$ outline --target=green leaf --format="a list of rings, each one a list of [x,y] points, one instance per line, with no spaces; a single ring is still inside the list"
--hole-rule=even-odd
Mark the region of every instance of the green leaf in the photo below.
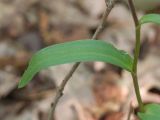
[[[117,49],[110,44],[103,41],[95,40],[79,40],[77,41],[70,42],[59,44],[53,45],[45,48],[36,53],[32,58],[29,63],[29,65],[27,69],[23,75],[19,84],[19,88],[21,88],[25,86],[33,77],[34,75],[42,69],[46,68],[50,66],[63,64],[75,62],[97,61],[99,61],[106,62],[111,64],[116,65],[127,70],[131,72],[132,68],[133,59],[125,52]]]
[[[151,23],[160,24],[160,14],[149,14],[145,15],[141,18],[139,22],[140,22],[140,25],[147,23]]]
[[[138,115],[140,119],[141,120],[160,120],[160,104],[149,104],[144,107],[145,111],[144,113],[139,112]]]

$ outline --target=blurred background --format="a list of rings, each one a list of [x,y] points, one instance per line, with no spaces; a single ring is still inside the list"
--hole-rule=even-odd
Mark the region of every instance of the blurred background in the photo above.
[[[91,38],[99,23],[104,10],[105,10],[105,4],[104,0],[0,0],[0,120],[47,120],[50,105],[53,100],[57,87],[68,72],[73,64],[67,64],[48,68],[39,72],[29,84],[24,89],[17,89],[17,85],[32,55],[37,51],[49,45],[75,40]],[[88,63],[82,63],[65,88],[64,94],[57,107],[55,115],[55,120],[127,120],[127,115],[132,104],[134,111],[131,116],[131,120],[139,120],[136,116],[137,106],[131,77],[129,73],[119,68],[112,65],[99,62],[90,62]],[[147,103],[160,103],[160,26],[151,24],[143,25],[142,33],[141,48],[138,69],[138,74],[141,94],[144,102]],[[105,27],[97,38],[114,44],[117,48],[122,49],[133,55],[135,38],[134,33],[134,24],[129,10],[127,4],[123,1],[119,1],[106,20]],[[146,7],[145,2],[137,3],[138,0],[136,2],[137,6],[137,13],[139,17],[147,13],[160,13],[160,0],[150,0],[149,7]]]

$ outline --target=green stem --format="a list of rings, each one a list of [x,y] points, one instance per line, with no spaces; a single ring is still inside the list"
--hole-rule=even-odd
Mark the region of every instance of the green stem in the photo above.
[[[136,40],[135,49],[134,56],[133,67],[131,75],[132,73],[132,75],[134,86],[135,91],[137,99],[140,109],[141,113],[142,112],[144,111],[144,107],[141,97],[138,83],[137,72],[137,66],[138,60],[140,49],[140,35],[141,37],[140,30],[141,30],[140,26],[136,26]]]
[[[129,5],[131,10],[132,16],[135,24],[136,30],[136,41],[134,54],[134,58],[132,72],[131,74],[133,79],[134,87],[136,95],[140,110],[142,112],[144,111],[144,107],[141,97],[138,83],[137,70],[137,66],[138,60],[140,49],[140,36],[141,36],[140,32],[141,28],[139,24],[138,18],[136,12],[135,7],[133,3],[133,0],[128,0]]]
[[[136,26],[136,40],[135,47],[134,56],[133,67],[133,71],[136,75],[137,73],[137,67],[138,59],[140,51],[140,35],[141,37],[140,33],[140,29],[142,29],[138,26]]]

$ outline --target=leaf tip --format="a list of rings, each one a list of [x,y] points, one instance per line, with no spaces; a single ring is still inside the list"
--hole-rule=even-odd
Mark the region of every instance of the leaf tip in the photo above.
[[[21,81],[23,80],[20,80],[19,84],[18,82],[18,89],[20,89],[24,87],[25,86]]]

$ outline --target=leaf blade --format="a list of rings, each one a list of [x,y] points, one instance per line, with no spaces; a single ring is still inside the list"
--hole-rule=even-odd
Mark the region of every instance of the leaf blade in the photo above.
[[[140,113],[138,114],[140,118],[140,120],[160,120],[160,116],[154,115],[150,114],[152,115],[148,114]]]
[[[70,42],[59,44],[53,45],[45,48],[41,50],[34,55],[30,61],[29,65],[27,69],[23,75],[18,87],[21,88],[23,87],[32,79],[34,75],[42,69],[46,68],[50,66],[63,64],[75,62],[97,61],[107,62],[118,66],[127,70],[131,72],[132,68],[132,65],[133,61],[131,57],[123,51],[121,51],[117,49],[110,44],[106,43],[102,41],[92,40],[79,40],[77,41]]]
[[[140,21],[140,25],[147,23],[151,23],[160,24],[160,14],[149,14],[142,16],[140,20],[138,21]]]
[[[145,105],[144,108],[145,108],[145,112],[143,113],[139,112],[138,115],[141,120],[160,120],[160,113],[159,115],[160,111],[160,104],[147,104],[149,105]]]

